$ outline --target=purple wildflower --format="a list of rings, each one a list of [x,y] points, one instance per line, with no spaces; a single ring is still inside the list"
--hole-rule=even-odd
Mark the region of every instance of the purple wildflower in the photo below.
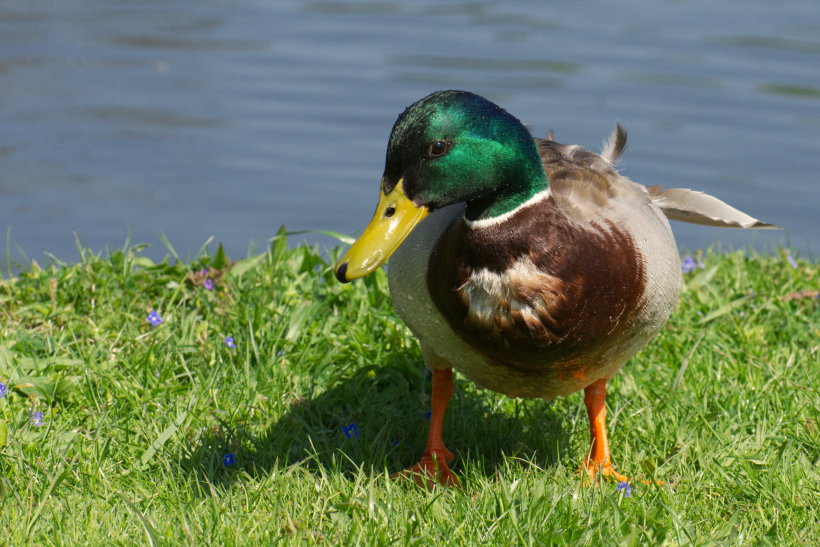
[[[705,264],[703,260],[701,259],[699,259],[697,263],[699,269],[705,269]]]
[[[348,439],[353,438],[353,437],[358,438],[358,427],[356,423],[352,423],[352,424],[342,427],[342,431]]]
[[[6,394],[7,388],[7,386],[1,382],[0,383],[0,399],[4,398]]]
[[[208,274],[208,270],[203,268],[204,269],[200,270],[199,275],[203,276],[207,276]]]
[[[798,265],[794,257],[790,254],[787,255],[787,260],[791,267],[796,270],[798,267]]]
[[[691,256],[687,256],[682,262],[681,267],[684,273],[688,273],[694,270],[697,266],[696,262]]]
[[[153,325],[152,326],[156,327],[163,322],[163,320],[159,314],[154,310],[153,311],[152,309],[147,318],[147,322],[151,323]]]
[[[204,283],[203,284],[205,289],[208,290],[212,290],[214,289],[214,285],[213,280],[209,279],[205,279]]]
[[[224,454],[222,461],[223,466],[226,467],[233,466],[235,463],[235,457],[233,453],[229,453],[225,455]]]
[[[233,337],[229,336],[224,339],[224,341],[225,345],[230,348],[236,348],[236,345]]]
[[[42,425],[43,413],[41,412],[31,413],[31,424],[36,427]]]
[[[281,350],[277,352],[276,355],[278,357],[282,356],[284,354],[284,350]]]
[[[630,485],[627,482],[623,481],[625,482],[620,482],[617,487],[618,492],[619,491],[624,490],[626,498],[630,498],[631,489]]]

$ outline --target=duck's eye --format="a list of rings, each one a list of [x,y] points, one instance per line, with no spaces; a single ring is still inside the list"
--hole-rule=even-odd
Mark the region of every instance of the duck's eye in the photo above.
[[[431,150],[431,156],[436,157],[443,155],[447,151],[448,145],[447,141],[443,140],[439,140],[432,145]]]
[[[395,213],[395,208],[393,207],[388,207],[385,212],[385,217],[389,218],[393,216]]]

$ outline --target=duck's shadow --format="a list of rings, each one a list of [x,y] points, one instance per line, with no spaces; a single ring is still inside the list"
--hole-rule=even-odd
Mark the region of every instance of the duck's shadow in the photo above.
[[[322,468],[352,476],[362,468],[368,471],[394,473],[417,463],[423,452],[429,428],[431,377],[422,364],[409,358],[396,358],[391,364],[364,368],[326,390],[315,389],[315,394],[290,401],[289,409],[261,436],[243,427],[214,428],[189,447],[187,464],[209,474],[221,465],[224,454],[233,452],[236,466],[252,472],[268,472],[275,466],[281,468],[300,462],[306,469],[318,471]],[[450,401],[444,423],[444,444],[457,456],[450,467],[459,475],[467,465],[490,475],[505,458],[513,456],[543,468],[562,462],[571,465],[568,455],[576,414],[567,403],[556,406],[540,400],[515,400],[484,390],[479,390],[468,380],[456,374],[454,395]]]

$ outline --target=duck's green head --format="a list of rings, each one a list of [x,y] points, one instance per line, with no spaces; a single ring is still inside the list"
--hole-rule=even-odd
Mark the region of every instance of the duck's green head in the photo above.
[[[343,283],[364,276],[382,264],[421,220],[431,212],[448,205],[467,202],[465,215],[468,220],[490,219],[511,211],[537,193],[547,188],[547,181],[534,139],[520,121],[495,104],[477,95],[462,91],[441,91],[432,94],[408,107],[395,122],[389,141],[379,203],[372,222],[340,260],[336,270],[336,277]]]

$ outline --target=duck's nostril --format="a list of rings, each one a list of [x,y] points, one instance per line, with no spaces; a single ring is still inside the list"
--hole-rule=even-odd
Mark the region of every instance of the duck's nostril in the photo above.
[[[388,207],[385,212],[385,217],[389,218],[393,216],[395,213],[395,207]]]

